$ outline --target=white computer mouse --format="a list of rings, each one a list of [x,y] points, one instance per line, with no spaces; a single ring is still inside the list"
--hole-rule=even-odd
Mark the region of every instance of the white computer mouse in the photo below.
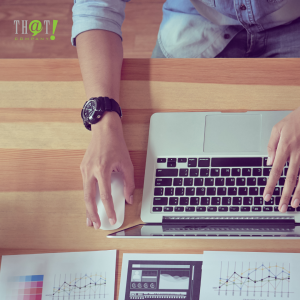
[[[111,177],[111,192],[113,200],[115,212],[116,212],[116,223],[113,225],[110,224],[104,206],[100,197],[99,191],[98,182],[96,182],[96,202],[101,223],[100,229],[105,230],[113,230],[121,227],[124,221],[125,207],[124,186],[122,173],[112,172]]]

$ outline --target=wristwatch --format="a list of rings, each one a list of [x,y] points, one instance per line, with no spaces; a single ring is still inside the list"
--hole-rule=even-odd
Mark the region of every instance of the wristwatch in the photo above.
[[[91,131],[91,124],[95,124],[100,121],[105,111],[114,111],[118,113],[121,119],[122,115],[122,111],[121,108],[117,102],[113,99],[106,97],[93,97],[86,101],[81,112],[81,117],[83,121],[84,126],[89,130]]]

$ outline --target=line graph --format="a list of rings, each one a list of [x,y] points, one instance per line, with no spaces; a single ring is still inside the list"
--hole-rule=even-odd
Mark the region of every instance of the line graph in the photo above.
[[[54,278],[53,290],[51,294],[46,294],[53,300],[73,300],[96,299],[104,299],[109,295],[105,293],[106,285],[106,273],[102,274],[102,273],[98,274],[96,273],[91,275],[85,274],[75,274],[73,277],[72,274],[63,274],[55,275]]]
[[[218,285],[218,295],[222,296],[226,295],[235,296],[259,296],[274,297],[279,296],[282,298],[289,298],[291,293],[290,288],[290,280],[291,276],[290,271],[290,264],[270,263],[264,263],[254,262],[250,263],[240,262],[221,262],[220,269],[220,275]]]

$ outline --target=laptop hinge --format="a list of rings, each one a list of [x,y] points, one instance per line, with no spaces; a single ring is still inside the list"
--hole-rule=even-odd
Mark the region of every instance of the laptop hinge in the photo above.
[[[252,217],[242,216],[232,217],[234,216],[228,217],[217,217],[209,216],[205,217],[195,216],[163,216],[162,225],[190,225],[205,226],[209,225],[218,226],[222,225],[225,226],[249,226],[253,227],[257,226],[262,227],[282,227],[295,228],[295,220],[293,216],[287,217],[280,216],[276,217],[272,216],[268,217]]]

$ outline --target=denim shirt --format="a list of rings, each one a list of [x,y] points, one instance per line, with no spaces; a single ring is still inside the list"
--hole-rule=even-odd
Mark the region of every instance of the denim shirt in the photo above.
[[[214,57],[221,52],[236,34],[245,28],[251,35],[283,24],[287,24],[300,17],[300,0],[167,0],[163,5],[163,17],[158,34],[158,42],[164,55],[169,58],[210,58]],[[76,46],[76,36],[82,32],[94,29],[101,29],[114,32],[122,38],[121,26],[124,20],[125,14],[125,4],[131,0],[74,0],[74,4],[72,9],[73,15],[73,21],[71,42],[73,46]]]

